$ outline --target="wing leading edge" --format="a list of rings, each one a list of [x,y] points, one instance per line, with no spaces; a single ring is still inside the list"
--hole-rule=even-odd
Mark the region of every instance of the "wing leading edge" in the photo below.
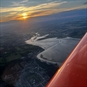
[[[61,67],[56,73],[51,80],[47,85],[46,87],[87,87],[87,32],[84,36],[72,52],[66,60]]]

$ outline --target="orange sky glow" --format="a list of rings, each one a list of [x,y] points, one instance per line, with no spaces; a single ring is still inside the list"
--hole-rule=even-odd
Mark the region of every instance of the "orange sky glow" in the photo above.
[[[15,2],[14,4],[12,1],[13,4],[9,6],[5,7],[7,6],[3,7],[0,7],[0,22],[2,22],[14,20],[26,20],[32,17],[36,17],[41,16],[49,15],[62,12],[72,10],[78,9],[82,9],[87,8],[87,5],[82,4],[86,1],[85,0],[78,2],[74,3],[76,2],[68,2],[67,0],[65,1],[60,1],[62,2],[56,1],[51,1],[44,3],[39,3],[39,1],[37,5],[33,5],[33,4],[30,6],[26,6],[29,1],[27,0],[26,2],[23,0],[22,0],[21,4],[20,2],[18,3]],[[3,6],[5,4],[4,2]],[[0,0],[2,1],[4,0]]]

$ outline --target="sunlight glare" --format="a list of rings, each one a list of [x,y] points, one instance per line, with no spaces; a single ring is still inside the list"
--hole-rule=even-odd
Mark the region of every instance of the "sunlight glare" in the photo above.
[[[27,13],[23,13],[22,15],[23,19],[27,19],[28,18]]]

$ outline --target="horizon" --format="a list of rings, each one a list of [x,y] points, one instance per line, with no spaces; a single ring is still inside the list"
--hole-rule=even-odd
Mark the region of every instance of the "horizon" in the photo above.
[[[87,14],[86,10],[87,12],[87,9],[85,8],[81,9],[77,9],[73,10],[65,11],[58,13],[47,15],[42,16],[32,17],[26,19],[26,18],[23,20],[12,20],[0,22],[0,24],[9,23],[23,22],[28,22],[28,21],[32,23],[32,19],[34,23],[35,22],[39,22],[37,21],[41,22],[44,21],[55,20],[55,18],[58,17],[57,20],[61,20],[64,19],[62,20],[66,19],[67,19],[67,20],[71,18],[72,19],[73,18],[77,18],[78,20],[78,17],[82,17],[80,19],[87,17],[86,13]],[[55,16],[56,16],[57,17],[55,17]]]

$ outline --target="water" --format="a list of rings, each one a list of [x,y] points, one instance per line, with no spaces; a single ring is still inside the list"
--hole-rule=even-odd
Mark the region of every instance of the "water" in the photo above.
[[[28,44],[29,44],[33,45],[38,46],[44,49],[44,51],[38,54],[37,57],[39,59],[42,61],[53,63],[55,63],[59,65],[60,66],[68,56],[77,44],[78,43],[80,39],[76,38],[67,37],[63,38],[59,38],[55,37],[51,38],[46,38],[49,34],[42,36],[39,35],[41,34],[37,34],[30,39],[26,41],[24,41]]]

